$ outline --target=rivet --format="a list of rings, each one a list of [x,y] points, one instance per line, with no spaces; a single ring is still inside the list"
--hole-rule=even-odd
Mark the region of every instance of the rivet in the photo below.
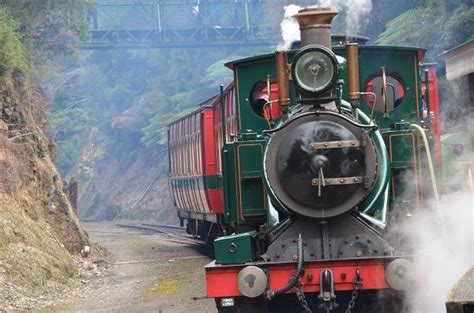
[[[298,259],[297,255],[293,255],[292,258],[294,261],[298,260]]]
[[[358,182],[358,178],[354,178],[354,181],[357,182]]]
[[[328,147],[328,144],[326,143],[323,145],[326,147]]]
[[[356,235],[355,238],[356,239],[358,240],[360,237],[359,235]]]
[[[330,181],[328,180],[324,181],[327,183],[325,184],[329,184]]]
[[[351,142],[352,145],[355,145],[355,142]]]
[[[340,142],[338,142],[338,146],[342,146],[342,143]]]
[[[340,182],[343,183],[344,181],[344,179],[340,179]]]

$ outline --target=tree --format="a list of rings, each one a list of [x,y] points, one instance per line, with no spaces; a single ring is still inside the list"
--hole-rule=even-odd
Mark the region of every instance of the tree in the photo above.
[[[474,33],[474,7],[467,1],[458,1],[450,0],[436,1],[432,0],[426,4],[409,10],[388,22],[385,31],[378,37],[377,44],[398,45],[408,45],[428,48],[427,60],[435,61],[440,53],[461,43],[470,38]]]
[[[87,16],[90,8],[96,2],[93,0],[70,1],[60,0],[0,0],[0,6],[8,10],[10,14],[19,24],[18,30],[22,35],[22,40],[25,45],[31,59],[36,63],[40,63],[60,55],[68,55],[74,53],[78,47],[80,38],[84,38],[87,34],[88,26],[88,21]]]

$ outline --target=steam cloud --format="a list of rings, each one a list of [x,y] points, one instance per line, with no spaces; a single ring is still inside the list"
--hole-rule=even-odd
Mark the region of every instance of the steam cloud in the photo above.
[[[300,40],[300,36],[299,27],[297,20],[293,16],[297,14],[299,10],[304,8],[294,4],[289,5],[284,7],[285,12],[284,17],[280,25],[282,34],[283,42],[277,46],[277,51],[285,51],[290,49],[293,43]]]
[[[329,7],[346,13],[346,34],[358,34],[362,27],[367,21],[366,19],[372,9],[372,0],[319,0],[318,4],[310,7]],[[298,11],[304,8],[294,4],[289,5],[284,7],[285,12],[284,17],[280,25],[282,33],[282,37],[283,41],[277,47],[277,51],[284,51],[290,49],[293,43],[300,40],[300,35],[298,23],[292,16],[298,13]]]
[[[372,0],[319,0],[318,6],[323,7],[329,7],[337,10],[346,13],[346,29],[345,34],[358,34],[362,26],[367,22],[366,18],[367,18],[372,9]]]
[[[401,231],[408,236],[413,245],[415,253],[415,268],[417,285],[406,294],[407,306],[403,313],[442,313],[446,312],[445,303],[448,292],[465,272],[474,264],[474,214],[473,196],[470,191],[463,194],[446,195],[439,205],[442,215],[442,221],[439,220],[439,216],[434,209],[435,205],[425,211],[416,213],[411,222]],[[444,236],[440,222],[444,224],[446,231],[446,236]]]

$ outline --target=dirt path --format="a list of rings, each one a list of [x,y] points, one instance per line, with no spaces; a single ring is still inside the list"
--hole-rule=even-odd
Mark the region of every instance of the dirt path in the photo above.
[[[105,260],[109,265],[103,272],[103,277],[95,277],[87,282],[86,290],[81,294],[75,295],[54,305],[41,309],[40,312],[149,312],[178,313],[183,312],[203,313],[216,312],[214,301],[209,299],[205,299],[204,266],[211,260],[198,251],[195,245],[178,243],[170,240],[169,236],[121,227],[111,223],[83,223],[90,236],[91,240],[106,248],[112,255]]]

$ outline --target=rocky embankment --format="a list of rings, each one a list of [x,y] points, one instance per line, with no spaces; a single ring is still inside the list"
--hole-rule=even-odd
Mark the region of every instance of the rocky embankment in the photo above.
[[[17,70],[5,76],[0,83],[0,262],[0,312],[19,310],[31,307],[37,297],[47,297],[48,293],[61,290],[77,272],[77,267],[74,263],[74,258],[88,242],[88,237],[81,227],[76,213],[63,190],[63,184],[55,166],[56,144],[46,136],[45,104],[34,82]]]

